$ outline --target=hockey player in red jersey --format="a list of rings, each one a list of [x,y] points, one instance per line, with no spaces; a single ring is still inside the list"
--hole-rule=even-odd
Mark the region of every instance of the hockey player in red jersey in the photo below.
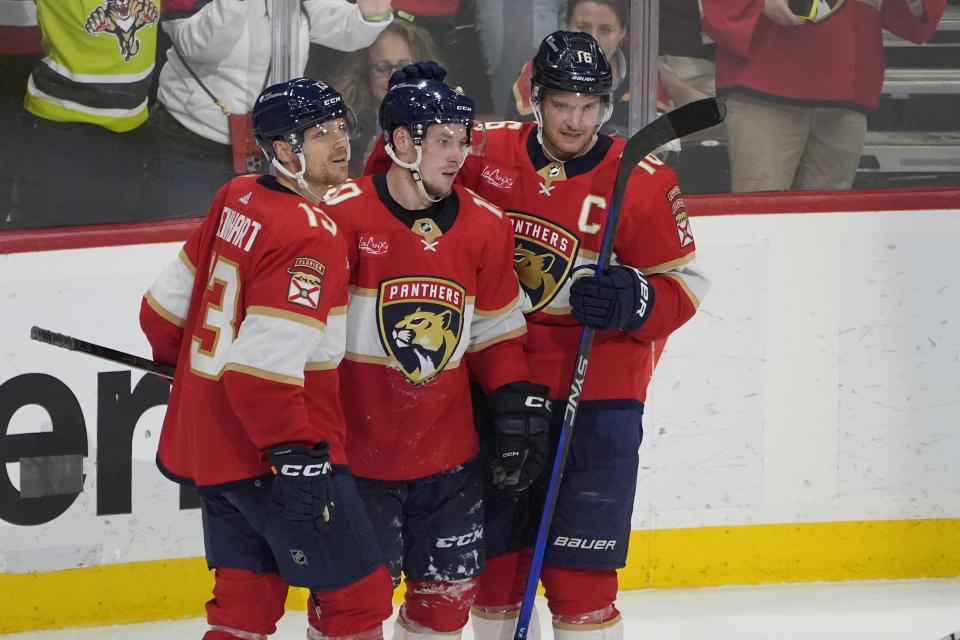
[[[306,587],[321,615],[309,631],[310,637],[343,640],[382,640],[382,621],[390,616],[391,581],[346,461],[344,419],[338,396],[337,366],[344,352],[348,277],[346,246],[338,226],[317,206],[320,194],[347,177],[348,115],[339,94],[323,83],[303,78],[265,88],[252,110],[254,133],[280,175],[236,177],[221,188],[202,224],[190,236],[176,260],[162,272],[143,298],[140,320],[157,360],[176,364],[176,373],[159,443],[156,464],[174,482],[196,487],[200,494],[206,557],[215,574],[214,598],[207,602],[208,640],[247,640],[272,635],[282,614],[289,585]]]
[[[528,302],[526,350],[534,381],[549,386],[553,409],[551,452],[555,450],[583,324],[597,329],[546,551],[541,579],[553,618],[554,638],[565,640],[610,640],[623,638],[622,622],[614,603],[618,589],[616,570],[625,565],[639,460],[644,402],[658,352],[667,336],[691,318],[710,286],[695,264],[695,243],[675,173],[652,155],[636,166],[627,188],[615,242],[613,263],[605,275],[593,275],[624,141],[597,133],[611,111],[611,70],[598,44],[589,34],[558,31],[546,37],[534,59],[531,83],[536,123],[488,122],[484,157],[468,157],[457,180],[506,211],[515,229],[515,267]],[[477,640],[512,639],[550,473],[544,473],[527,493],[488,490],[485,496],[487,565],[472,613]],[[527,638],[540,637],[535,614]]]
[[[341,394],[348,425],[347,454],[395,583],[405,576],[406,592],[393,639],[440,640],[460,636],[476,593],[476,576],[484,569],[482,492],[483,470],[478,460],[479,442],[472,418],[468,369],[490,395],[497,441],[496,481],[503,486],[527,486],[546,463],[548,406],[545,386],[533,384],[523,349],[526,327],[520,306],[522,295],[513,267],[514,244],[510,223],[502,210],[468,190],[452,183],[471,146],[482,143],[482,129],[471,131],[475,109],[472,100],[441,82],[423,80],[406,81],[398,70],[378,112],[392,162],[386,173],[347,182],[323,207],[341,229],[347,241],[351,268],[346,356],[341,367]]]

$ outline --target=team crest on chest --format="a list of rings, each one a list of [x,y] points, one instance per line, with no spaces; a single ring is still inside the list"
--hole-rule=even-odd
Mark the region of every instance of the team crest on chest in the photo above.
[[[319,305],[322,281],[325,271],[325,265],[316,259],[305,257],[297,257],[293,266],[287,268],[290,278],[287,296],[287,301],[314,310],[318,309]]]
[[[401,372],[412,384],[419,385],[431,380],[445,367],[456,349],[462,334],[464,309],[466,294],[462,286],[453,281],[441,278],[412,276],[392,279],[381,282],[378,293],[377,308],[378,328],[382,344]]]
[[[529,296],[532,306],[526,313],[532,313],[547,305],[561,288],[573,265],[579,248],[579,237],[557,224],[532,215],[508,211],[514,230],[515,239],[514,266],[523,291]]]

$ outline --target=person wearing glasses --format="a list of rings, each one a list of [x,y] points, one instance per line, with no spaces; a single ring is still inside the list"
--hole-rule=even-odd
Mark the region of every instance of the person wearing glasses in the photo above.
[[[933,36],[947,0],[742,0],[702,0],[704,32],[716,42],[715,65],[717,94],[726,98],[727,112],[728,153],[731,167],[731,190],[736,192],[759,191],[846,189],[852,187],[867,131],[867,114],[878,107],[884,75],[883,28],[918,45]]]
[[[347,57],[334,81],[345,101],[358,116],[361,130],[358,138],[351,141],[350,176],[362,175],[365,160],[379,133],[377,122],[377,111],[388,89],[388,81],[392,73],[417,60],[438,60],[436,42],[425,29],[406,20],[398,19],[388,25],[377,37],[372,45],[354,55]]]
[[[158,104],[152,108],[146,127],[150,137],[151,152],[147,162],[151,188],[145,189],[139,207],[145,219],[199,216],[224,182],[240,173],[257,172],[257,167],[234,162],[235,151],[255,160],[260,156],[243,116],[249,113],[260,91],[267,85],[271,69],[279,69],[288,62],[290,76],[300,76],[305,69],[310,42],[350,52],[368,46],[393,19],[391,0],[358,0],[355,5],[345,0],[302,0],[291,13],[289,60],[277,59],[271,45],[277,26],[271,3],[263,0],[171,0],[163,4],[159,23],[172,43],[159,75]]]

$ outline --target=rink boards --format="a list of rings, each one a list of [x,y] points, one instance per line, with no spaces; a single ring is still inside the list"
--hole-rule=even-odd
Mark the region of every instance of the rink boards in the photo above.
[[[620,578],[625,588],[960,575],[960,329],[960,259],[960,192],[929,191],[771,199],[688,198],[700,262],[714,283],[697,316],[670,338],[648,398],[629,561]],[[203,563],[199,517],[194,500],[160,475],[153,463],[166,388],[128,368],[29,340],[33,324],[146,357],[150,351],[136,324],[140,297],[160,268],[175,255],[191,222],[81,232],[0,235],[0,295],[5,316],[0,335],[0,551],[0,632],[200,615],[212,581]],[[303,606],[300,592],[290,602]]]

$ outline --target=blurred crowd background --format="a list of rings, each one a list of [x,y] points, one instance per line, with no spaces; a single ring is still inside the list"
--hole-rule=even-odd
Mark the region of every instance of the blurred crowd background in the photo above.
[[[664,152],[687,193],[894,188],[960,185],[960,0],[661,0],[653,8],[636,0],[121,0],[0,0],[0,173],[0,230],[141,221],[202,216],[220,185],[238,173],[267,171],[249,135],[249,112],[260,89],[272,82],[305,74],[332,84],[359,115],[363,134],[352,142],[351,175],[358,175],[379,133],[375,116],[391,72],[414,60],[435,59],[449,70],[448,83],[461,87],[475,102],[483,120],[533,119],[529,103],[529,62],[542,38],[558,28],[592,33],[614,69],[616,110],[603,132],[627,137],[642,124],[630,102],[655,84],[657,110],[666,111],[699,98],[720,94],[729,105],[728,121]],[[653,40],[659,55],[638,71]]]

